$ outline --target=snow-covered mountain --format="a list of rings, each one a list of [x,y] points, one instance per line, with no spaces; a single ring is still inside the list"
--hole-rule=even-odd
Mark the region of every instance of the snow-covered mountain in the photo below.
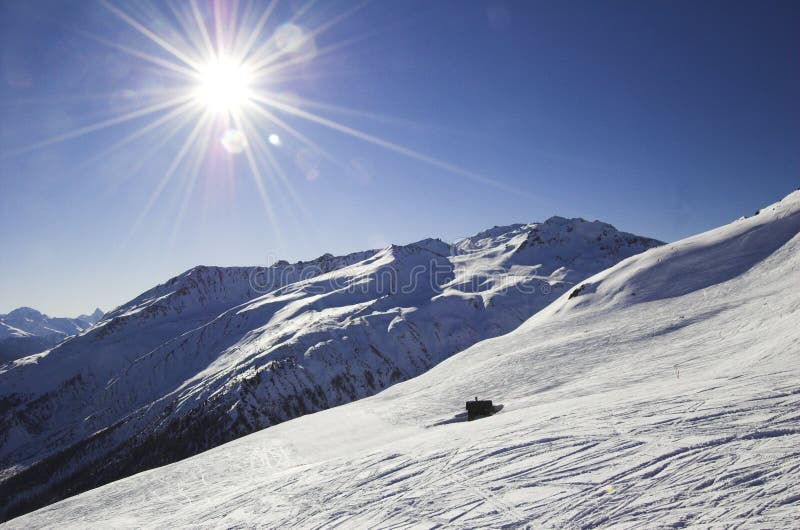
[[[800,388],[800,191],[748,218],[715,230],[642,253],[561,291],[560,298],[507,335],[479,342],[423,374],[366,399],[290,421],[215,448],[197,456],[95,489],[10,522],[10,528],[111,526],[324,527],[599,527],[797,527],[800,510]],[[497,415],[471,422],[463,421],[464,401],[477,395],[505,405]],[[367,261],[399,259],[400,249],[379,252]],[[235,310],[244,315],[272,302],[256,301]],[[300,301],[294,286],[274,295]],[[522,242],[513,235],[511,255],[493,247],[510,259]],[[492,288],[470,292],[494,299]],[[280,307],[294,314],[301,308],[290,302]],[[460,283],[449,279],[441,296]],[[477,240],[465,246],[489,251]],[[215,373],[208,369],[200,378],[207,382]],[[348,340],[368,336],[347,331]],[[471,299],[463,289],[457,297]]]
[[[483,339],[508,332],[588,276],[661,243],[618,231],[606,223],[555,217],[543,223],[497,227],[452,245],[433,239],[338,257],[326,254],[314,261],[291,264],[281,261],[268,268],[196,267],[108,313],[96,326],[46,352],[0,367],[0,496],[8,513],[18,513],[141,470],[170,462],[289,419],[372,395],[395,383],[415,377],[455,353]]]
[[[40,352],[55,345],[69,336],[77,334],[89,328],[103,316],[103,312],[99,308],[89,315],[81,315],[75,318],[50,317],[34,309],[27,307],[20,307],[7,314],[0,314],[0,363],[6,362],[35,353]]]

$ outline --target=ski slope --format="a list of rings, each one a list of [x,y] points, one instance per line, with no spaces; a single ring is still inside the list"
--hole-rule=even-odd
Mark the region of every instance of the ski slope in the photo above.
[[[113,526],[292,527],[598,527],[642,528],[690,526],[787,528],[800,526],[800,219],[800,192],[795,192],[756,215],[709,232],[633,256],[583,282],[509,334],[481,342],[448,359],[422,375],[363,400],[289,421],[164,467],[148,471],[65,500],[7,523],[9,528]],[[496,416],[471,422],[463,422],[464,401],[477,395],[505,406]]]

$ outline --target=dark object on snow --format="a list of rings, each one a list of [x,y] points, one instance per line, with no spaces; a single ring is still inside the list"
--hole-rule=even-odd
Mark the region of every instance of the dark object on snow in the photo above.
[[[488,414],[484,414],[475,416],[471,416],[466,412],[461,412],[448,419],[442,420],[432,424],[431,426],[438,426],[461,422],[486,417],[499,412],[504,408],[504,404],[492,405],[492,412]],[[469,411],[470,404],[475,402],[467,402],[467,408]]]
[[[579,286],[579,287],[572,291],[573,292],[569,295],[568,299],[571,299],[576,297],[580,295],[585,288],[587,284],[583,284]]]
[[[491,400],[480,400],[476,397],[474,401],[466,401],[467,419],[470,420],[491,415],[496,411]]]

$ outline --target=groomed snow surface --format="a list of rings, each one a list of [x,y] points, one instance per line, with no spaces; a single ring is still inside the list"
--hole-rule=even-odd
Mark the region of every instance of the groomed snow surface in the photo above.
[[[642,527],[731,527],[788,528],[800,526],[800,192],[796,192],[755,216],[630,258],[584,282],[578,294],[574,288],[511,333],[476,344],[416,378],[394,386],[373,397],[277,425],[174,464],[135,475],[7,522],[9,528],[110,526],[295,527]],[[505,406],[496,416],[470,422],[463,421],[464,402],[477,396]]]

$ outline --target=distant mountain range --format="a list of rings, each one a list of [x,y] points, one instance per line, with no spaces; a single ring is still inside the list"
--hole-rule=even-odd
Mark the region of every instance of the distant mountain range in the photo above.
[[[144,469],[169,463],[280,422],[369,396],[393,384],[417,376],[448,357],[484,339],[505,334],[588,277],[629,257],[663,243],[620,231],[604,222],[554,217],[544,222],[495,227],[451,245],[435,238],[337,257],[327,254],[309,262],[278,262],[269,267],[195,267],[109,312],[89,330],[65,340],[46,353],[23,358],[0,368],[0,514],[17,514]]]
[[[34,309],[27,307],[20,307],[7,314],[0,314],[0,363],[11,361],[49,348],[68,337],[80,333],[93,325],[103,316],[103,312],[98,308],[92,313],[88,315],[81,315],[75,318],[50,317]]]

